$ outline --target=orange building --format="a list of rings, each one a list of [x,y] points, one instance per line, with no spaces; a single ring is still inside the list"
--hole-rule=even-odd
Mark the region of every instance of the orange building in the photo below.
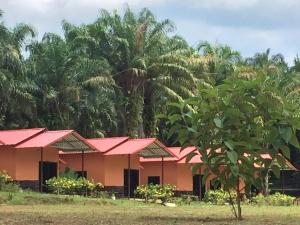
[[[57,176],[59,163],[59,156],[58,151],[73,151],[74,149],[83,151],[91,151],[93,147],[78,134],[72,130],[49,131],[43,128],[36,128],[34,129],[24,129],[16,130],[0,131],[0,139],[1,143],[0,148],[0,171],[5,170],[12,178],[20,183],[21,187],[43,191],[43,188],[45,181],[53,177]]]
[[[169,147],[169,149],[175,156],[175,158],[153,159],[149,159],[141,158],[140,160],[142,168],[141,173],[141,184],[145,185],[150,183],[157,184],[168,184],[175,185],[176,187],[177,194],[183,194],[181,193],[192,194],[198,196],[202,199],[206,191],[212,188],[211,181],[216,177],[214,174],[210,174],[207,179],[205,184],[202,184],[203,171],[207,168],[203,163],[201,159],[200,154],[195,147],[188,147],[182,150],[181,147]],[[194,164],[202,164],[198,172],[193,175],[192,172],[192,168]],[[297,170],[287,159],[286,162],[287,168],[293,170]],[[187,156],[191,153],[196,153],[187,163]],[[262,154],[262,158],[267,159],[272,159],[268,154]],[[160,171],[160,165],[162,161],[164,164],[164,172]],[[241,179],[240,188],[244,191],[244,183]],[[221,149],[220,148],[215,150],[220,153]]]
[[[181,147],[169,147],[169,150],[173,153],[175,157],[171,158],[155,159],[149,159],[141,158],[140,160],[142,168],[141,173],[141,184],[145,185],[150,183],[157,184],[168,184],[175,185],[176,187],[177,194],[187,193],[188,194],[192,194],[203,197],[205,191],[209,185],[209,181],[204,185],[201,180],[202,178],[201,169],[203,170],[205,166],[200,169],[199,172],[192,176],[192,163],[186,163],[186,158],[190,153],[197,152],[196,147],[188,147],[182,150]],[[164,169],[165,170],[161,171],[161,163],[165,164],[164,165]],[[200,159],[200,155],[198,158]]]
[[[84,158],[85,174],[87,178],[101,183],[105,186],[106,190],[113,191],[121,195],[128,196],[133,196],[135,188],[140,184],[141,171],[140,162],[140,157],[152,158],[170,157],[174,155],[161,143],[156,138],[138,139],[130,139],[127,137],[117,137],[115,138],[110,138],[88,139],[87,141],[96,148],[97,152],[91,153],[86,153]],[[61,167],[60,171],[62,172],[66,167],[76,171],[80,169],[81,161],[79,153],[60,153],[60,158],[65,163]]]
[[[135,139],[130,139],[126,137],[85,139],[73,130],[67,130],[49,131],[43,128],[36,128],[32,129],[27,129],[0,131],[0,170],[6,170],[13,179],[19,181],[22,187],[43,191],[45,181],[58,175],[58,172],[63,172],[67,166],[81,175],[97,182],[101,182],[107,190],[113,191],[122,195],[132,197],[135,189],[139,185],[152,183],[155,184],[171,184],[176,186],[178,194],[183,193],[188,193],[203,197],[205,192],[211,187],[210,182],[215,176],[211,175],[204,184],[202,184],[202,177],[203,172],[206,167],[201,161],[199,153],[195,147],[188,147],[184,149],[177,147],[167,148],[155,138]],[[197,173],[192,176],[192,167],[194,163],[202,164]],[[187,164],[186,158],[191,153],[197,153]],[[288,168],[295,169],[291,163],[287,161]],[[267,158],[271,156],[264,154],[263,157]]]

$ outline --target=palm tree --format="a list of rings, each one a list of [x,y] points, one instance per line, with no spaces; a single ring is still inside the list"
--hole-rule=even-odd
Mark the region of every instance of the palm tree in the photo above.
[[[92,136],[107,132],[104,130],[98,130],[103,126],[103,122],[110,119],[111,126],[113,124],[111,116],[114,113],[112,108],[108,108],[110,104],[103,104],[103,102],[107,103],[106,97],[112,96],[103,94],[103,99],[99,98],[99,93],[108,93],[105,87],[112,85],[113,82],[110,76],[109,66],[104,61],[98,60],[91,60],[84,55],[72,50],[72,44],[55,34],[50,33],[46,33],[41,42],[33,42],[28,48],[30,55],[27,61],[28,75],[38,86],[38,90],[34,93],[37,103],[37,113],[41,119],[39,121],[39,126],[45,126],[51,129],[62,129],[69,128],[76,129],[86,136]],[[110,126],[105,126],[108,130]],[[99,87],[98,91],[94,90]]]
[[[234,50],[227,45],[223,45],[217,44],[214,45],[206,41],[202,42],[198,46],[198,50],[203,68],[203,73],[207,75],[212,77],[217,85],[221,83],[225,79],[233,74],[237,68],[242,59],[240,53]]]
[[[195,88],[196,84],[194,76],[187,68],[187,53],[189,49],[182,39],[175,37],[169,37],[169,35],[174,29],[174,24],[168,20],[158,22],[152,13],[148,9],[144,9],[137,15],[127,8],[122,18],[117,12],[112,13],[102,10],[100,15],[95,23],[79,27],[76,27],[66,23],[64,27],[67,32],[66,37],[77,43],[81,43],[79,49],[89,53],[90,57],[97,59],[102,58],[106,59],[112,69],[113,78],[117,86],[116,92],[120,98],[118,111],[120,120],[119,123],[123,124],[120,134],[134,136],[150,136],[154,134],[155,129],[155,99],[157,95],[171,96],[181,100],[179,88],[182,93]]]
[[[27,126],[34,117],[34,110],[35,106],[33,96],[29,93],[34,87],[25,75],[24,61],[21,52],[27,37],[34,37],[34,33],[33,28],[25,24],[19,24],[12,29],[8,29],[2,21],[0,24],[0,96],[1,100],[0,111],[0,126],[7,127],[20,127]]]

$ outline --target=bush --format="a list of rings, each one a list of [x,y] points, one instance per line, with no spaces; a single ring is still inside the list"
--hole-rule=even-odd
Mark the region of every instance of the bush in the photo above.
[[[219,189],[215,190],[209,190],[209,191],[205,193],[205,201],[214,204],[219,205],[223,205],[227,203],[230,203],[230,197],[229,193],[225,191],[222,189]],[[231,196],[233,201],[235,201],[237,196],[236,192],[230,192]]]
[[[13,179],[10,177],[6,171],[0,171],[0,191],[9,192],[16,192],[20,191],[20,188],[18,184],[16,183],[14,183]]]
[[[6,171],[0,171],[0,185],[8,183],[13,181],[13,180],[8,174]]]
[[[277,193],[271,195],[265,196],[261,194],[258,195],[252,198],[252,203],[259,205],[279,206],[292,206],[296,198],[288,195],[282,194],[277,192]]]
[[[84,178],[80,178],[60,177],[55,177],[45,182],[48,188],[49,191],[53,192],[51,193],[62,194],[71,195],[78,194],[76,195],[84,194],[88,195],[89,194],[94,196],[103,189],[103,185],[100,183],[96,183],[92,181],[90,181]]]
[[[172,185],[165,185],[163,186],[159,185],[155,185],[152,184],[148,185],[144,185],[138,186],[135,192],[136,195],[146,200],[144,201],[147,202],[148,202],[149,199],[156,201],[158,199],[159,199],[164,203],[169,201],[174,195],[174,193],[176,189],[176,187]]]

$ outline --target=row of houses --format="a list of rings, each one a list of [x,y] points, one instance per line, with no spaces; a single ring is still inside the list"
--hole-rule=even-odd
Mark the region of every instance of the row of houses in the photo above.
[[[79,175],[103,184],[106,190],[114,192],[124,196],[133,196],[135,188],[139,185],[145,185],[150,183],[157,184],[170,184],[175,185],[178,193],[188,193],[201,196],[211,187],[210,181],[215,177],[212,173],[205,183],[202,183],[202,172],[205,168],[204,163],[200,168],[197,174],[192,175],[191,170],[194,163],[202,163],[196,147],[189,147],[182,149],[179,147],[167,147],[155,138],[133,139],[124,137],[85,139],[76,132],[72,130],[64,130],[50,131],[44,128],[35,128],[33,129],[27,129],[0,131],[0,170],[6,170],[12,178],[18,181],[22,187],[37,190],[44,191],[45,181],[56,176],[69,168],[79,174]],[[198,153],[186,164],[186,157],[192,152]],[[289,168],[294,169],[293,165],[288,162]]]

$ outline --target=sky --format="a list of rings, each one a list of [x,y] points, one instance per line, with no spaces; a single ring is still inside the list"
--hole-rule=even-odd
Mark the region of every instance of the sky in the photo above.
[[[97,17],[101,8],[111,11],[117,9],[121,14],[127,3],[134,11],[138,12],[141,8],[148,7],[156,16],[159,21],[167,18],[175,22],[177,29],[175,33],[185,38],[192,46],[196,46],[201,41],[206,40],[213,43],[229,44],[232,48],[241,52],[243,56],[247,57],[271,48],[271,54],[282,53],[291,65],[293,59],[300,51],[300,0],[150,0],[129,0],[125,1],[121,0],[0,0],[0,9],[4,11],[3,19],[6,24],[11,27],[20,22],[24,22],[34,26],[38,34],[38,38],[41,38],[45,32],[49,32],[62,33],[61,24],[63,19],[78,25],[86,23],[93,22]]]

